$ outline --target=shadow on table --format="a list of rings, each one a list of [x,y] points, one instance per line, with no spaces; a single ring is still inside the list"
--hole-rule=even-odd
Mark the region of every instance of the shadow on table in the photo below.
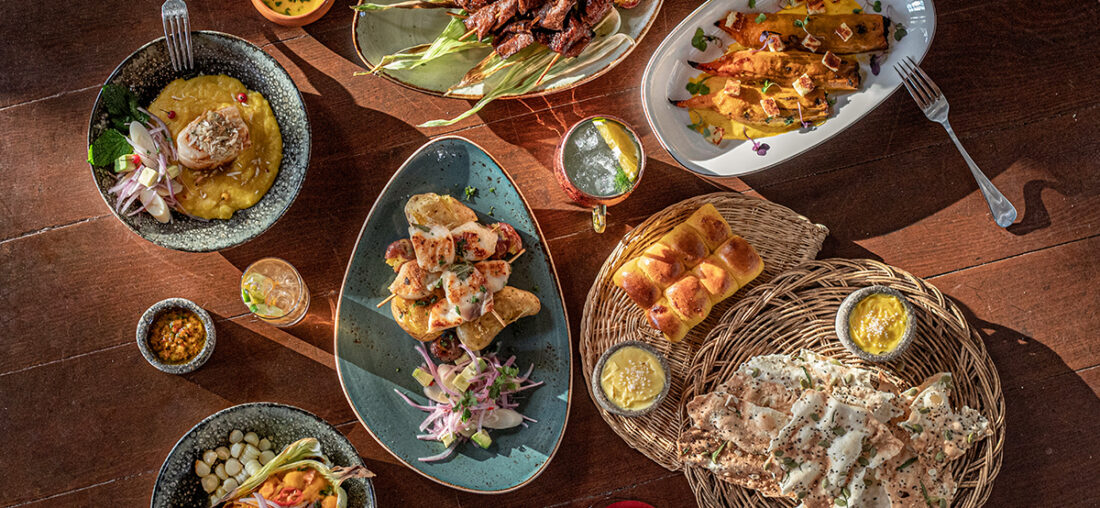
[[[969,323],[980,333],[998,370],[1006,404],[1006,430],[1002,468],[987,506],[1083,506],[1088,504],[1083,494],[1100,480],[1100,473],[1086,465],[1094,460],[1095,450],[1100,449],[1100,436],[1093,432],[1095,422],[1100,421],[1100,399],[1086,381],[1065,363],[1057,353],[1024,333],[998,324],[981,320],[968,308],[956,302]],[[1093,490],[1088,495],[1097,495]]]
[[[318,93],[302,93],[310,120],[313,140],[310,165],[301,191],[289,210],[274,226],[255,240],[219,253],[241,271],[259,258],[271,256],[284,258],[297,268],[311,289],[339,287],[362,222],[378,194],[405,157],[428,138],[399,118],[358,105],[342,83],[318,69],[286,45],[272,45],[271,51],[280,53],[304,74],[306,80]],[[288,329],[290,333],[328,351],[332,348],[332,326],[337,295],[332,290],[321,294],[311,290],[312,301],[309,313],[302,323]],[[376,129],[389,135],[414,140],[397,147],[371,153],[371,146],[353,146],[351,140],[363,138],[349,134],[348,129]],[[333,37],[333,32],[324,32],[325,36]]]

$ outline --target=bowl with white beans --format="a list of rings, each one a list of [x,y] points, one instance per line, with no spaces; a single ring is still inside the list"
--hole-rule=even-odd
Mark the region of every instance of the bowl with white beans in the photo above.
[[[319,442],[325,457],[335,466],[351,467],[364,465],[357,451],[345,437],[328,423],[309,412],[296,407],[273,403],[250,403],[227,408],[208,417],[197,424],[180,439],[168,455],[158,475],[152,494],[151,507],[210,507],[228,492],[232,492],[277,455],[284,447],[301,439],[311,437]],[[357,478],[344,483],[349,508],[372,508],[376,505],[373,487],[369,478]]]

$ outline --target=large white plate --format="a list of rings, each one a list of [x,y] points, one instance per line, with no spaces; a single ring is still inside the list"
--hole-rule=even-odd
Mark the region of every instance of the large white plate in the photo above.
[[[792,132],[765,139],[770,148],[765,156],[756,155],[748,141],[725,140],[718,146],[709,143],[697,132],[686,127],[691,122],[687,111],[670,103],[669,99],[683,99],[690,96],[684,87],[688,80],[700,73],[687,64],[688,60],[704,62],[718,58],[724,50],[711,43],[705,53],[691,47],[691,39],[698,27],[728,43],[732,39],[713,24],[729,10],[757,12],[776,12],[781,0],[758,0],[755,9],[748,9],[748,0],[711,0],[698,8],[676,27],[653,54],[643,76],[641,91],[646,118],[661,144],[678,162],[691,171],[709,176],[738,176],[766,169],[792,158],[826,141],[855,123],[889,97],[902,84],[892,65],[908,56],[919,63],[926,54],[934,35],[936,23],[935,11],[931,0],[884,0],[882,13],[891,19],[892,23],[902,23],[908,33],[900,42],[894,40],[891,29],[890,50],[880,59],[881,71],[877,76],[872,74],[867,64],[862,65],[864,80],[862,90],[852,93],[838,95],[833,117],[810,132]]]

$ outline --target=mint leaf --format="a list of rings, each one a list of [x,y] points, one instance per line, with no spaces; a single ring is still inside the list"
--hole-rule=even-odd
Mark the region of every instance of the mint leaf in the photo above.
[[[94,166],[110,166],[121,156],[132,153],[132,148],[124,136],[116,130],[112,129],[108,129],[98,136],[94,142],[89,146],[88,153],[88,162]]]
[[[750,9],[755,8],[756,4],[756,0],[749,0],[748,2],[748,6]]]
[[[873,4],[873,10],[876,12],[881,12],[882,8],[881,0],[876,0]]]
[[[618,194],[623,194],[630,190],[633,186],[633,183],[620,165],[614,178],[615,192]]]
[[[148,121],[148,116],[138,110],[138,103],[137,96],[127,88],[119,85],[107,84],[102,88],[102,99],[112,125],[117,129],[122,130],[128,129],[128,124],[135,120],[144,123]]]

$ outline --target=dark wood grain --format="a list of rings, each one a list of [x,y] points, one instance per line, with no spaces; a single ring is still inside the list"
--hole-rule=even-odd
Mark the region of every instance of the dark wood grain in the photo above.
[[[193,28],[226,31],[258,44],[285,67],[301,90],[313,125],[313,158],[303,191],[285,216],[265,234],[247,244],[215,254],[169,252],[136,237],[111,215],[89,177],[85,161],[86,121],[99,85],[128,53],[160,35],[159,2],[107,0],[92,7],[49,2],[24,4],[17,15],[0,17],[0,220],[0,432],[10,443],[0,481],[0,506],[144,505],[166,452],[187,429],[210,413],[238,403],[267,400],[298,405],[330,421],[350,438],[373,471],[381,506],[557,506],[602,508],[617,500],[640,499],[659,508],[689,506],[695,501],[682,476],[657,466],[619,439],[601,419],[585,387],[576,356],[572,415],[561,448],[543,475],[513,495],[488,497],[458,492],[426,480],[391,457],[357,422],[340,389],[332,358],[334,313],[344,269],[371,204],[397,167],[425,141],[443,134],[461,135],[483,146],[509,171],[532,206],[555,258],[576,342],[585,297],[600,264],[624,233],[667,205],[703,193],[732,188],[786,205],[831,229],[821,256],[874,257],[926,277],[957,301],[984,339],[1001,375],[1008,412],[1004,464],[988,506],[1096,506],[1100,447],[1100,347],[1094,337],[1100,297],[1100,154],[1095,23],[1100,7],[1096,2],[1001,0],[939,2],[936,39],[923,65],[952,101],[952,124],[976,161],[1017,206],[1021,219],[1006,231],[995,226],[963,162],[941,128],[929,123],[902,91],[841,135],[781,166],[739,179],[705,179],[686,172],[662,149],[644,119],[637,87],[649,56],[670,30],[698,4],[689,0],[667,0],[650,33],[617,69],[574,90],[532,99],[499,101],[455,126],[421,130],[416,124],[461,113],[473,103],[423,95],[378,77],[352,75],[363,68],[350,41],[350,0],[340,0],[322,20],[303,28],[283,28],[264,21],[247,2],[190,1]],[[570,203],[551,178],[552,156],[559,137],[573,122],[592,113],[621,116],[639,131],[647,153],[645,177],[631,199],[611,209],[606,234],[591,232],[588,210]],[[163,375],[144,362],[133,343],[133,327],[146,306],[170,295],[191,298],[215,315],[219,347],[206,367],[186,376]],[[235,291],[242,269],[257,258],[280,255],[300,269],[311,291],[312,306],[305,321],[284,331],[249,318]]]

